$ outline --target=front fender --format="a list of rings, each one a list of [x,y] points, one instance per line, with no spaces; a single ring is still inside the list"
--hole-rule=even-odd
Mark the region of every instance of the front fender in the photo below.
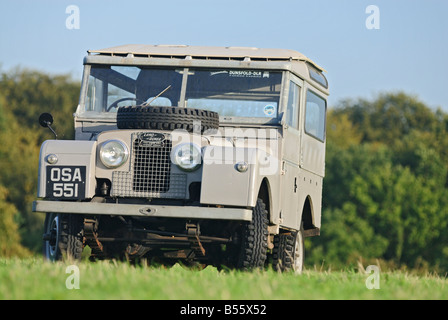
[[[96,184],[95,175],[96,141],[55,140],[47,140],[42,144],[40,152],[38,178],[38,188],[37,197],[42,198],[46,198],[46,189],[48,177],[47,176],[47,166],[58,166],[63,167],[80,166],[85,167],[86,178],[84,191],[84,195],[80,195],[81,198],[92,198],[95,193]],[[55,154],[59,160],[54,164],[49,164],[46,159],[49,154]]]
[[[271,176],[278,174],[278,159],[257,148],[242,148],[209,146],[204,148],[203,155],[202,181],[200,202],[203,204],[222,205],[249,207],[255,206],[260,184],[264,177]],[[248,167],[246,172],[240,172],[237,169],[237,164],[244,161]]]

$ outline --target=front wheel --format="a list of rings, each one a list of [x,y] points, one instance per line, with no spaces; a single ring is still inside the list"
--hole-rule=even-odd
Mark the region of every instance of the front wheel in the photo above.
[[[249,223],[244,225],[241,231],[241,236],[242,240],[238,257],[237,268],[243,270],[250,270],[258,268],[263,268],[267,257],[268,239],[268,211],[266,210],[266,206],[262,199],[258,199],[252,214],[252,221]]]
[[[80,216],[68,214],[63,214],[47,213],[44,225],[43,246],[43,250],[44,258],[50,261],[59,261],[63,260],[74,261],[80,261],[83,248],[83,220]]]

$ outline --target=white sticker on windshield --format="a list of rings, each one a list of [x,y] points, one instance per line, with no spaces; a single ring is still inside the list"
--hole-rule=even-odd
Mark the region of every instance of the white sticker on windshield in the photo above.
[[[212,76],[224,74],[228,75],[229,77],[248,78],[269,78],[271,74],[267,71],[262,71],[242,70],[223,70],[221,71],[214,71],[210,72],[210,76]]]
[[[275,115],[276,109],[273,105],[266,105],[263,110],[265,115],[271,117]]]
[[[210,72],[210,76],[213,76],[221,74],[228,74],[228,71],[216,71],[214,72]]]
[[[232,77],[238,77],[255,78],[261,78],[263,74],[261,71],[240,70],[239,70],[235,70],[233,71],[229,71],[229,76]]]

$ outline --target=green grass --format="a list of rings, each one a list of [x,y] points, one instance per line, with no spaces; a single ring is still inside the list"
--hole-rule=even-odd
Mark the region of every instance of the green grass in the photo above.
[[[209,267],[201,271],[187,269],[179,265],[168,269],[160,267],[132,266],[126,263],[107,261],[92,263],[83,261],[79,266],[80,276],[79,289],[67,290],[66,283],[68,277],[73,276],[72,272],[66,273],[67,264],[43,262],[41,258],[17,259],[0,259],[0,299],[16,300],[14,299],[45,299],[72,300],[77,299],[114,299],[125,300],[129,299],[218,300],[257,300],[328,299],[432,299],[443,300],[448,299],[448,279],[436,276],[417,276],[402,272],[380,272],[380,290],[368,290],[365,284],[368,274],[355,271],[327,271],[307,270],[300,277],[293,274],[280,274],[271,270],[255,272],[219,271],[215,268]]]

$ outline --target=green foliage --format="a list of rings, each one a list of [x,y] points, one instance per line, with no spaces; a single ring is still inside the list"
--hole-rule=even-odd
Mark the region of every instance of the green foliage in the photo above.
[[[362,138],[362,134],[356,125],[349,119],[348,114],[338,112],[334,110],[329,110],[327,114],[327,118],[326,123],[327,123],[326,136],[328,141],[331,141],[332,145],[335,145],[343,149],[347,148],[351,145],[356,145],[360,143]]]
[[[209,267],[201,271],[187,269],[177,264],[170,269],[142,266],[132,266],[126,263],[102,261],[95,263],[79,263],[79,289],[67,289],[66,284],[74,274],[73,270],[66,271],[67,265],[60,263],[45,263],[41,260],[31,259],[0,259],[0,300],[27,300],[31,299],[44,300],[102,300],[106,299],[117,300],[197,300],[198,304],[203,300],[322,300],[344,300],[349,299],[364,300],[383,299],[422,300],[427,299],[444,300],[448,299],[448,280],[427,274],[418,276],[403,272],[390,272],[381,269],[379,281],[380,290],[368,290],[365,285],[369,275],[361,269],[347,269],[343,271],[326,271],[306,270],[301,277],[291,273],[278,273],[271,270],[256,272],[220,271],[215,268]],[[180,313],[179,308],[168,311],[174,315]],[[266,314],[273,314],[276,310],[268,309]],[[219,314],[215,309],[214,315]]]
[[[412,267],[421,267],[423,263],[429,268],[444,271],[448,270],[448,245],[445,233],[448,219],[447,159],[445,147],[448,143],[448,136],[446,130],[446,116],[439,110],[435,112],[413,97],[400,93],[380,95],[375,101],[360,100],[355,102],[345,101],[330,113],[327,143],[326,176],[324,181],[322,230],[320,239],[312,240],[311,249],[311,263],[318,263],[323,259],[328,263],[339,266],[356,262],[360,256],[367,259],[380,259]],[[346,137],[342,131],[337,135],[333,134],[332,126],[339,126],[346,129]]]
[[[442,112],[435,113],[423,103],[416,98],[401,92],[397,93],[389,93],[381,94],[373,101],[368,101],[364,99],[360,99],[357,101],[346,100],[341,103],[335,111],[337,113],[347,114],[352,123],[360,129],[363,137],[363,142],[381,142],[389,144],[392,143],[415,130],[422,132],[427,132],[432,134],[445,129],[440,126],[444,125],[440,118]]]
[[[327,123],[327,143],[326,176],[324,180],[323,205],[321,236],[307,241],[307,264],[321,265],[323,260],[326,265],[342,267],[357,263],[360,256],[366,259],[379,259],[402,266],[423,267],[448,272],[448,235],[446,231],[448,219],[448,115],[440,110],[433,111],[415,97],[400,92],[382,94],[372,101],[363,99],[342,101],[337,107],[329,112]],[[38,160],[40,145],[44,140],[53,138],[50,132],[40,127],[37,120],[41,112],[51,112],[55,119],[54,127],[60,138],[71,139],[73,135],[73,114],[79,97],[79,84],[71,80],[69,76],[53,76],[34,71],[17,69],[0,75],[0,166],[0,256],[26,255],[26,247],[36,252],[40,246],[44,216],[31,212],[31,204],[36,196]]]
[[[37,189],[37,176],[40,146],[44,140],[53,138],[49,131],[39,127],[38,118],[42,112],[51,112],[55,118],[55,128],[61,138],[73,138],[73,119],[72,114],[79,95],[79,85],[71,81],[68,76],[50,76],[39,72],[23,70],[16,70],[9,73],[0,74],[0,142],[0,165],[2,169],[0,173],[0,185],[5,188],[1,201],[5,201],[15,208],[9,207],[8,213],[0,210],[0,222],[9,230],[7,234],[16,233],[16,237],[11,237],[9,243],[15,248],[20,244],[35,251],[40,248],[41,242],[43,221],[44,217],[31,211],[32,201],[35,200]],[[14,250],[1,250],[0,255],[5,255],[15,251]],[[12,220],[8,217],[14,216]]]
[[[57,132],[60,139],[72,139],[74,136],[72,115],[78,102],[80,86],[72,80],[66,75],[58,75],[54,76],[35,71],[18,69],[1,75],[0,88],[1,95],[5,98],[7,108],[11,111],[15,118],[23,129],[28,129],[36,135],[38,140],[42,141],[49,138],[48,132],[39,128],[38,118],[41,113],[46,112],[52,113],[55,119],[54,128]]]
[[[26,256],[28,252],[20,243],[20,237],[18,231],[18,226],[14,219],[17,214],[17,210],[12,203],[7,202],[7,190],[2,186],[0,186],[0,256],[4,256],[8,257],[13,256]]]

